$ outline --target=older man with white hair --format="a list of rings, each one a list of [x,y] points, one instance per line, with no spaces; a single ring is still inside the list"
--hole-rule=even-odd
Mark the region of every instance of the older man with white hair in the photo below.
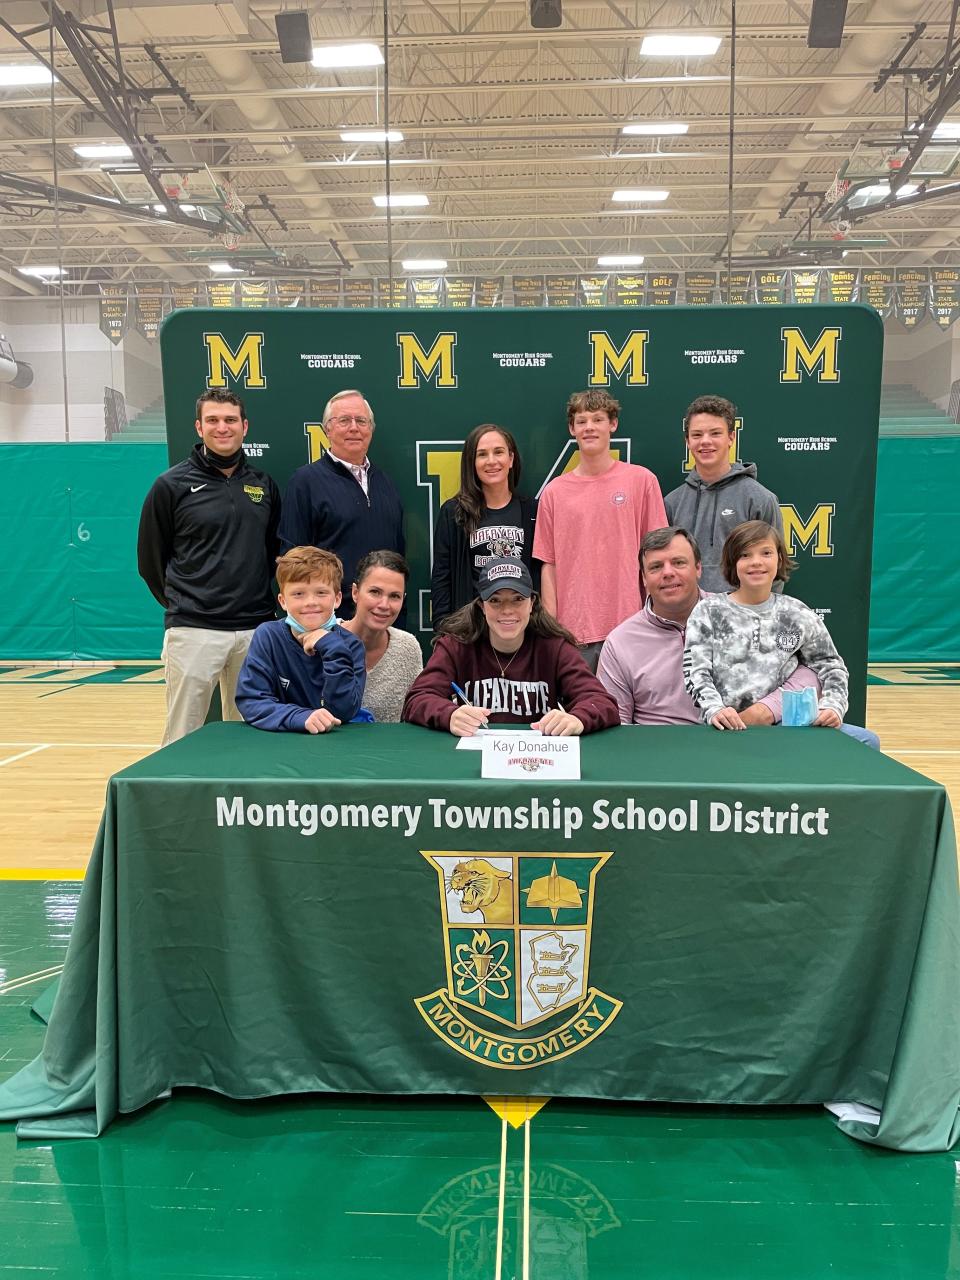
[[[340,617],[351,618],[354,608],[349,587],[360,559],[372,550],[389,550],[404,554],[403,507],[391,479],[366,456],[375,428],[373,409],[359,390],[347,389],[333,395],[324,409],[323,424],[330,445],[320,459],[298,469],[288,480],[279,533],[283,551],[299,545],[312,545],[334,552],[343,562],[345,587]]]

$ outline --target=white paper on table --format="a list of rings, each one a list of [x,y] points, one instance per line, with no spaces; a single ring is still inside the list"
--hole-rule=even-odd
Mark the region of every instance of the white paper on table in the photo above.
[[[823,1104],[825,1108],[842,1121],[852,1120],[858,1122],[874,1125],[880,1124],[881,1112],[867,1105],[854,1102],[842,1102],[838,1101]]]

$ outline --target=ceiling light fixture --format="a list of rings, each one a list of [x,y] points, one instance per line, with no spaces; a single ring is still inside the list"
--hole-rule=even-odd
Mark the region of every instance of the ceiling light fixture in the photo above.
[[[55,278],[62,275],[63,271],[60,267],[53,265],[48,266],[44,265],[23,267],[17,269],[20,273],[29,276],[39,278]]]
[[[28,64],[8,64],[0,67],[0,87],[8,87],[42,85],[49,85],[53,79],[51,73],[45,66],[35,63]]]
[[[388,141],[392,143],[402,142],[404,138],[403,132],[396,130],[358,129],[341,131],[339,136],[343,142],[364,143],[383,143]]]
[[[221,274],[240,273],[241,269],[227,262],[219,261],[215,261],[208,264],[209,270],[215,274]]]
[[[621,132],[624,135],[651,136],[675,136],[684,135],[689,131],[688,123],[661,121],[663,122],[636,123],[628,124],[622,127]]]
[[[127,144],[119,143],[108,143],[106,144],[88,144],[74,145],[73,150],[78,157],[85,159],[115,159],[132,157],[133,151]]]
[[[446,269],[448,264],[446,259],[406,259],[402,260],[402,269],[409,271],[442,271]]]
[[[372,43],[351,43],[342,45],[314,46],[312,65],[317,68],[329,70],[380,66],[384,64],[383,54],[378,46]]]
[[[614,202],[635,202],[644,201],[661,202],[666,200],[671,192],[661,189],[618,189],[613,192],[611,197]]]
[[[673,34],[645,35],[640,48],[640,56],[653,57],[692,57],[711,56],[716,53],[722,41],[721,37]]]
[[[423,194],[409,193],[405,194],[378,195],[373,197],[374,204],[379,208],[425,207],[429,205],[429,197]]]
[[[645,256],[636,254],[609,254],[598,256],[597,263],[598,266],[616,267],[621,266],[639,266],[643,264]]]
[[[938,124],[934,130],[932,137],[936,140],[960,140],[960,121],[945,121]]]

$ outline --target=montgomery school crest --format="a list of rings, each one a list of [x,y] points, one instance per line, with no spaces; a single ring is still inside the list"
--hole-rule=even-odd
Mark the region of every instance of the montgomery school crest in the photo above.
[[[473,854],[423,851],[423,856],[437,871],[446,984],[414,1001],[429,1027],[452,1048],[482,1065],[516,1070],[530,1068],[578,1051],[606,1030],[623,1004],[588,983],[597,876],[612,854]]]

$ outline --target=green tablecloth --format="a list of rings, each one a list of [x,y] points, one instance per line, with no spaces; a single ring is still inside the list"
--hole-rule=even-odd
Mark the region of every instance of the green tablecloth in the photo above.
[[[694,727],[617,729],[583,740],[583,780],[550,785],[480,780],[480,753],[455,751],[453,738],[408,726],[347,726],[328,736],[275,735],[217,723],[114,776],[41,1056],[0,1087],[0,1118],[20,1120],[22,1136],[90,1135],[176,1086],[202,1086],[241,1099],[304,1091],[521,1094],[748,1104],[852,1101],[882,1110],[879,1125],[845,1120],[844,1131],[865,1141],[913,1151],[947,1149],[956,1141],[960,1078],[960,899],[950,810],[943,787],[833,731],[772,729],[721,735]]]

